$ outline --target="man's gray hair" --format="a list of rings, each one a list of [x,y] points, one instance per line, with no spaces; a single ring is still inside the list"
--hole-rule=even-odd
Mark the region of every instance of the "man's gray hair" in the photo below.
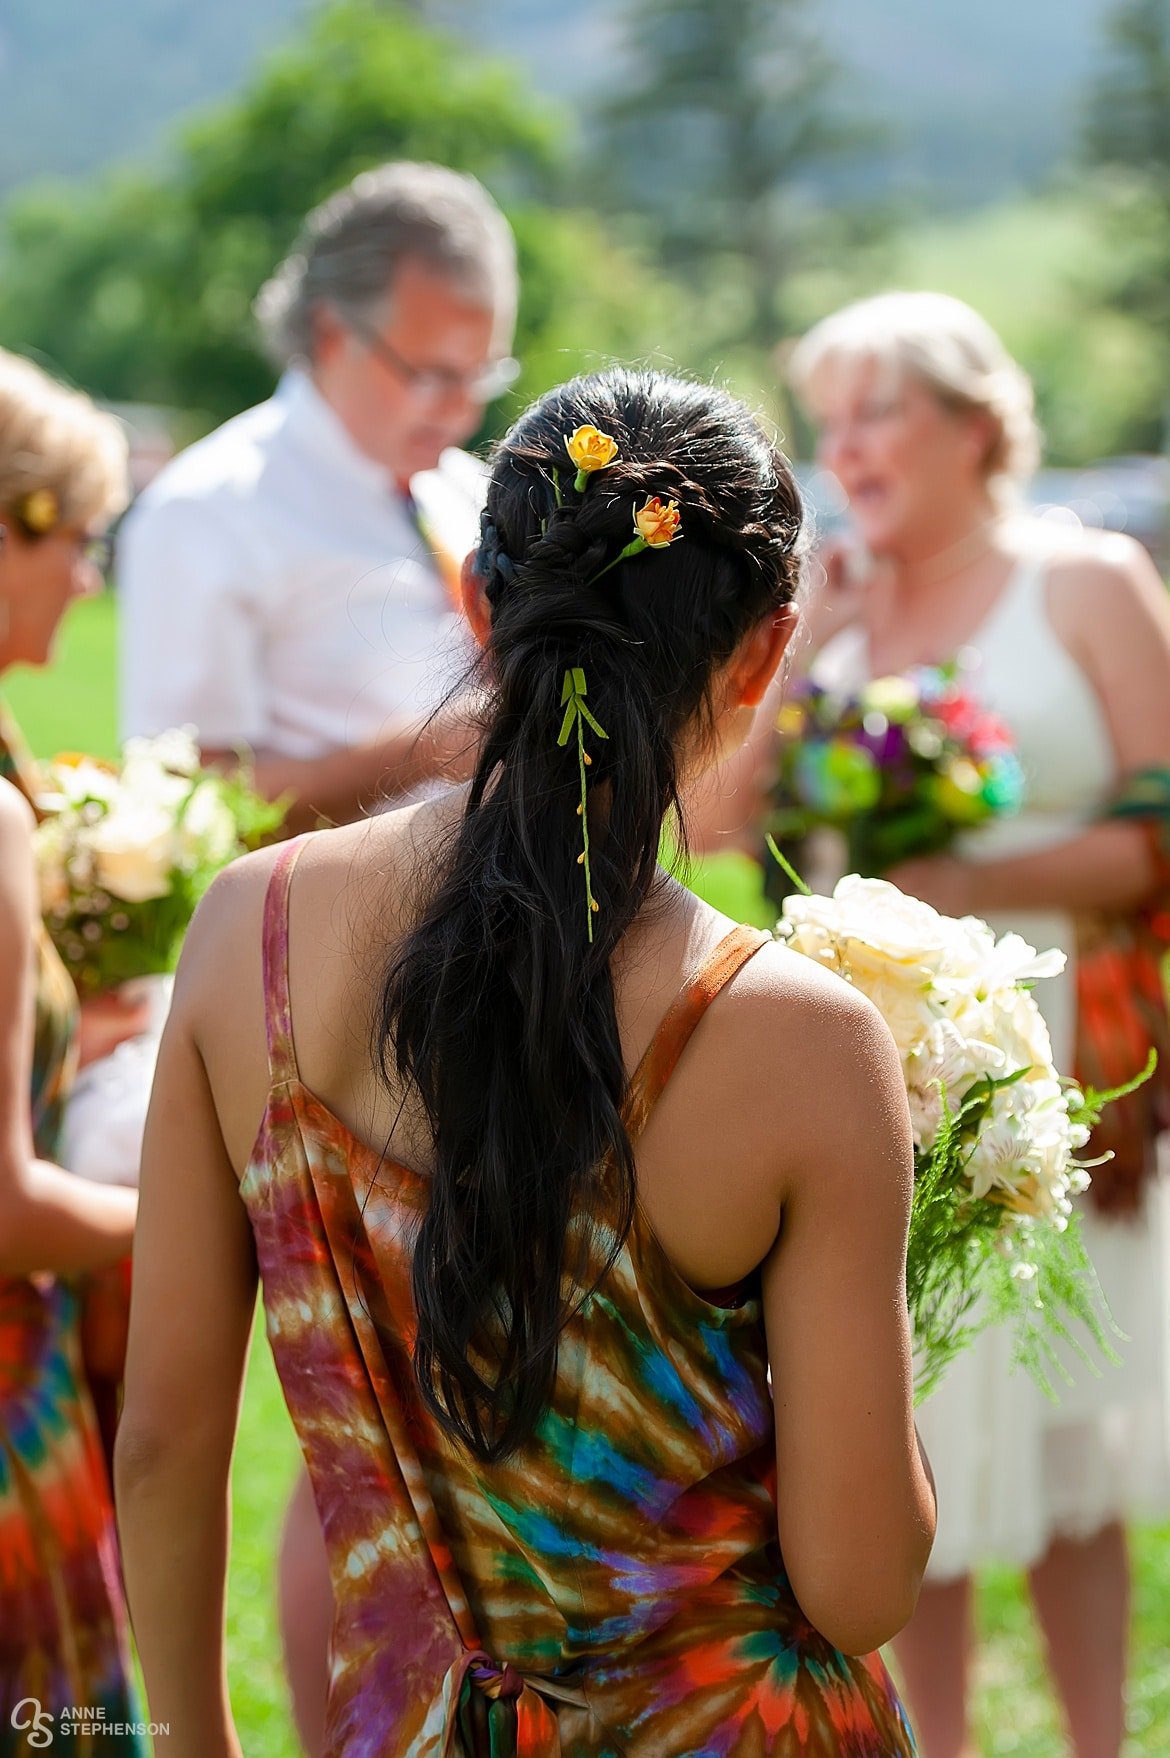
[[[363,173],[316,208],[307,219],[292,250],[261,289],[253,306],[270,352],[281,364],[313,358],[313,309],[325,303],[356,322],[369,321],[386,297],[398,269],[407,259],[422,263],[470,299],[511,323],[518,299],[515,243],[507,221],[483,186],[474,178],[431,163],[391,162]]]

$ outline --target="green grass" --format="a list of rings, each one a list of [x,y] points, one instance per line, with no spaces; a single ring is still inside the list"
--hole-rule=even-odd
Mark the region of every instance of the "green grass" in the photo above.
[[[287,1712],[275,1603],[275,1557],[282,1514],[297,1468],[298,1450],[258,1315],[236,1455],[233,1485],[234,1532],[229,1587],[228,1636],[232,1701],[243,1748],[251,1758],[297,1758],[299,1750]],[[1037,1640],[1018,1577],[1009,1571],[989,1571],[980,1588],[979,1613],[982,1641],[978,1665],[977,1712],[984,1758],[1064,1758],[1065,1747],[1045,1683]],[[5,692],[34,749],[43,755],[67,747],[111,753],[115,744],[114,673],[115,607],[109,597],[75,605],[51,669],[6,680]],[[1170,1526],[1140,1531],[1135,1538],[1135,1661],[1131,1697],[1132,1735],[1126,1758],[1163,1758],[1170,1749]],[[718,868],[707,889],[730,914],[749,913],[753,897],[751,875],[733,860]]]
[[[275,1561],[282,1517],[298,1468],[299,1450],[264,1333],[262,1312],[258,1312],[233,1471],[233,1538],[229,1587],[229,1654],[232,1703],[243,1748],[250,1758],[297,1758],[300,1748],[289,1717],[277,1619]]]
[[[85,750],[94,755],[113,756],[117,748],[116,675],[116,604],[113,595],[106,592],[99,597],[77,601],[68,612],[57,641],[51,666],[41,670],[18,668],[3,680],[3,692],[33,751],[42,758],[64,750]]]

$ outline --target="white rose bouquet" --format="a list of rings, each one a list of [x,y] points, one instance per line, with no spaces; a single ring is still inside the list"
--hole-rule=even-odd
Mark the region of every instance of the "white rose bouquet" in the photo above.
[[[908,1302],[915,1335],[919,1397],[932,1389],[955,1354],[985,1325],[1006,1321],[1014,1326],[1017,1358],[1048,1391],[1052,1372],[1068,1377],[1057,1346],[1061,1338],[1087,1360],[1084,1336],[1108,1356],[1108,1317],[1081,1238],[1073,1199],[1090,1184],[1087,1166],[1076,1158],[1104,1104],[1117,1095],[1082,1094],[1054,1068],[1050,1038],[1030,986],[1064,968],[1062,951],[1037,952],[1014,933],[999,940],[979,918],[949,919],[888,883],[854,876],[842,878],[831,898],[802,892],[785,901],[777,938],[845,978],[869,997],[890,1027],[902,1059],[914,1133],[915,1184],[907,1263]]]
[[[287,807],[259,797],[242,774],[226,775],[202,769],[193,736],[185,730],[127,742],[120,767],[84,756],[62,755],[44,768],[36,846],[43,913],[49,932],[84,997],[110,990],[130,979],[173,970],[184,933],[199,900],[217,873],[239,854],[256,847],[282,823]]]

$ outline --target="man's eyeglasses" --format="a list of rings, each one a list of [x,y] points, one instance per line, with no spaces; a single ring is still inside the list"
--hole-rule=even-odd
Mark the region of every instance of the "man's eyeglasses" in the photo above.
[[[502,395],[514,384],[521,370],[519,361],[512,357],[503,357],[468,373],[440,367],[417,367],[404,360],[390,344],[374,330],[347,320],[348,326],[380,361],[388,367],[418,396],[436,399],[454,393],[463,394],[478,402],[487,403]]]

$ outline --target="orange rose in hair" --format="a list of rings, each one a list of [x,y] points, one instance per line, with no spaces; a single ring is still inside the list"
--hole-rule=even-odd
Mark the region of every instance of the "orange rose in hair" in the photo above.
[[[655,496],[647,500],[643,507],[635,512],[634,521],[635,529],[647,546],[652,548],[667,547],[681,535],[681,517],[678,501],[670,500],[664,504],[660,497]]]

